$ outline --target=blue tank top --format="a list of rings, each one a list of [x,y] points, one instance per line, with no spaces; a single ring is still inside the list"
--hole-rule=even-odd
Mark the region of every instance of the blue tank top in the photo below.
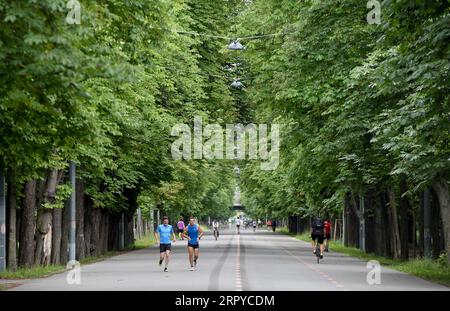
[[[194,245],[198,244],[198,240],[199,232],[198,225],[196,224],[194,224],[194,226],[189,225],[185,228],[187,228],[188,237],[189,236],[191,240],[187,242],[190,244],[192,244]]]

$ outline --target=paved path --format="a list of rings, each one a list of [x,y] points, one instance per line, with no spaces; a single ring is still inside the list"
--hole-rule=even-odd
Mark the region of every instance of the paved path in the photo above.
[[[186,241],[178,241],[173,246],[173,254],[168,273],[164,273],[157,263],[159,250],[155,245],[148,249],[130,252],[110,258],[106,260],[81,267],[81,285],[69,285],[66,281],[67,272],[46,278],[13,282],[23,284],[10,290],[189,290],[227,290],[231,291],[266,290],[312,290],[316,291],[375,290],[449,290],[449,288],[429,282],[413,276],[382,267],[380,285],[369,285],[366,280],[368,270],[365,261],[334,252],[327,253],[319,265],[311,252],[309,244],[285,235],[264,231],[242,230],[240,236],[231,231],[223,232],[217,242],[210,234],[201,240],[200,255],[197,272],[188,271]]]

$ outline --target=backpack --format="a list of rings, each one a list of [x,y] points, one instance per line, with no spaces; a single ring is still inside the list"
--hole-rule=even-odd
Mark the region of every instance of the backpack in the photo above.
[[[322,219],[318,218],[314,218],[312,224],[313,233],[319,235],[323,235],[324,225]]]

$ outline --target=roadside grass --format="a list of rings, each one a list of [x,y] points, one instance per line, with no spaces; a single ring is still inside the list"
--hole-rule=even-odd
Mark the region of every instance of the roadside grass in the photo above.
[[[30,268],[18,268],[17,271],[12,271],[8,269],[4,271],[0,272],[0,279],[8,279],[12,280],[17,279],[27,279],[42,278],[50,276],[54,274],[64,272],[67,268],[63,265],[50,265],[46,267],[38,266]],[[84,265],[102,261],[113,256],[119,255],[130,251],[148,248],[156,243],[153,235],[147,235],[138,240],[135,241],[135,243],[127,247],[121,251],[110,251],[106,253],[99,256],[93,256],[87,257],[79,261],[81,265]],[[0,284],[0,291],[5,289],[6,284]]]
[[[19,284],[15,283],[0,283],[0,291],[5,291],[11,288],[13,288],[17,286]]]
[[[4,271],[0,272],[0,279],[25,279],[45,277],[61,272],[65,270],[65,266],[61,265],[51,265],[46,267],[38,266],[30,268],[18,268],[15,272],[8,269]]]
[[[441,260],[435,261],[436,260],[418,258],[406,261],[396,260],[370,253],[366,253],[357,248],[344,246],[341,241],[337,240],[338,241],[330,241],[329,248],[330,250],[341,253],[364,260],[377,260],[381,265],[425,279],[434,282],[450,287],[450,266],[447,265],[445,261]],[[295,234],[289,233],[288,228],[282,228],[278,232],[292,236],[297,239],[307,242],[311,242],[310,233]]]
[[[149,235],[141,237],[141,239],[135,241],[135,242],[133,245],[129,246],[128,250],[133,250],[144,249],[152,246],[155,245],[156,242],[153,234],[151,235]]]

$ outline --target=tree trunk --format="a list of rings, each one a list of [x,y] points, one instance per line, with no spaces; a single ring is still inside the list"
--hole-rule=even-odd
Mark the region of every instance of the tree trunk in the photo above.
[[[61,241],[60,256],[60,260],[62,264],[67,264],[68,260],[68,250],[69,240],[70,218],[70,214],[69,201],[71,200],[67,200],[64,205],[63,214],[62,234]]]
[[[58,183],[58,169],[52,169],[49,173],[43,195],[42,206],[39,207],[37,224],[36,229],[36,238],[37,246],[36,244],[35,264],[42,264],[46,266],[50,263],[52,247],[52,222],[53,210],[44,206],[44,204],[50,203],[54,203],[55,199],[56,192],[56,188]]]
[[[413,234],[412,238],[413,248],[413,258],[417,258],[417,214],[415,209],[413,209],[412,212],[412,230]]]
[[[401,247],[399,229],[398,224],[397,207],[395,194],[393,189],[388,189],[389,197],[389,207],[388,211],[390,220],[390,225],[392,234],[391,235],[391,243],[393,258],[398,260],[401,256]]]
[[[410,204],[408,198],[402,195],[407,192],[408,188],[406,181],[402,180],[400,183],[400,209],[399,213],[400,219],[400,230],[401,252],[401,260],[408,260],[409,258],[409,221],[408,217],[410,208]]]
[[[379,200],[378,201],[379,203],[374,206],[374,220],[375,226],[374,224],[375,230],[375,254],[383,256],[383,255],[387,255],[385,253],[385,230],[386,228],[384,223],[383,202]],[[380,197],[380,194],[377,195]]]
[[[441,177],[434,181],[432,186],[438,198],[440,208],[440,212],[443,226],[445,245],[446,245],[447,259],[450,266],[450,200],[449,189],[447,180]]]
[[[102,245],[101,250],[101,254],[103,254],[107,252],[108,250],[108,236],[109,230],[110,216],[107,212],[103,211],[102,216],[102,224],[101,241]]]
[[[89,196],[85,195],[85,213],[84,228],[85,250],[85,256],[88,257],[93,255],[93,253],[92,253],[94,249],[92,241],[92,230],[93,212],[92,207],[93,203]]]
[[[432,256],[433,259],[437,259],[440,255],[443,249],[444,251],[446,246],[442,247],[442,243],[443,238],[442,229],[442,219],[440,215],[440,209],[438,200],[435,191],[431,191],[431,220],[432,226],[431,226]]]
[[[84,227],[84,189],[85,189],[83,180],[77,178],[76,187],[76,256],[77,260],[81,260],[85,258],[85,250]]]
[[[34,214],[36,206],[36,180],[32,180],[27,182],[26,183],[24,188],[25,195],[23,207],[22,217],[21,224],[21,234],[19,246],[19,263],[21,266],[32,267],[34,262],[34,240],[35,222],[35,218]]]
[[[357,248],[360,248],[360,219],[361,219],[357,197],[353,192],[350,192],[350,205],[349,203],[350,211],[349,223],[348,225],[350,230],[349,231],[349,235],[350,241],[349,239],[350,246],[353,246]]]
[[[61,262],[61,251],[62,229],[62,218],[63,210],[59,208],[55,208],[54,210],[53,208],[53,227],[52,242],[52,246],[51,263],[55,265],[59,265]]]
[[[7,265],[10,271],[17,271],[17,252],[16,227],[17,221],[16,217],[17,205],[17,201],[16,184],[15,173],[13,169],[8,170],[7,183],[7,197],[9,213],[9,232],[8,236],[9,240],[8,247],[8,260]]]
[[[423,190],[420,194],[420,200],[418,213],[417,218],[418,241],[417,246],[418,244],[418,256],[423,258],[424,254],[424,211],[425,197],[425,193]]]
[[[93,208],[91,213],[92,215],[91,220],[90,220],[92,224],[91,225],[91,246],[93,250],[92,253],[93,256],[99,256],[101,253],[101,238],[102,222],[101,224],[102,216],[102,210],[98,208]]]
[[[53,219],[52,240],[52,246],[51,263],[57,265],[61,264],[61,249],[63,229],[63,208],[55,208],[52,215]],[[64,175],[64,170],[59,170],[58,175],[57,186],[63,181]]]

